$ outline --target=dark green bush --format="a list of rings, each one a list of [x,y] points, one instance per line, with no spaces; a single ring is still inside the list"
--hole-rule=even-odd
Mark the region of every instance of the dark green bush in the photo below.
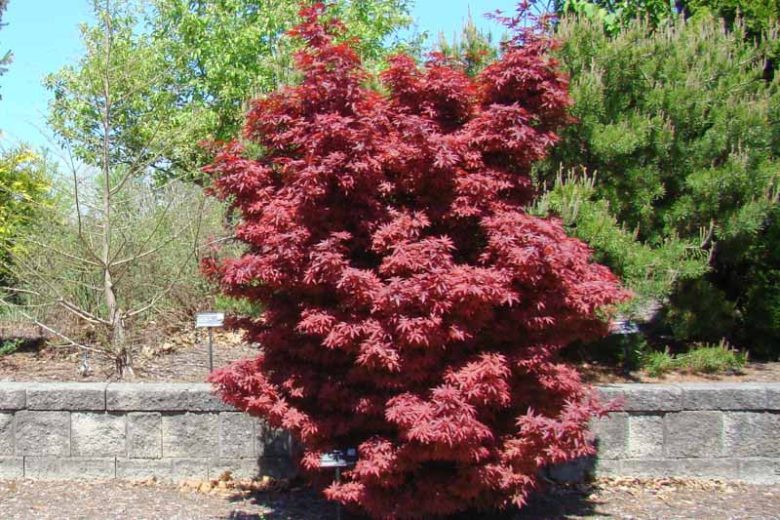
[[[599,261],[611,266],[640,297],[666,303],[661,320],[677,342],[716,341],[725,336],[760,357],[778,356],[777,282],[780,265],[775,227],[780,174],[780,97],[778,79],[766,80],[767,61],[778,41],[777,33],[768,31],[760,41],[747,37],[747,30],[739,21],[728,31],[722,22],[704,13],[689,20],[671,19],[656,26],[649,20],[629,20],[615,35],[606,32],[602,23],[584,17],[563,17],[556,29],[562,43],[557,56],[571,77],[572,113],[577,121],[565,131],[550,159],[536,168],[537,182],[551,189],[539,210],[560,214],[573,234],[591,244]],[[596,180],[589,187],[587,179],[560,181],[561,171],[583,170]]]

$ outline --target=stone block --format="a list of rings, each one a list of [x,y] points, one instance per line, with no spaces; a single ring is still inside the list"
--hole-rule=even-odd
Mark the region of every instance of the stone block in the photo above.
[[[628,414],[623,412],[615,412],[606,417],[592,420],[591,428],[596,436],[596,443],[598,451],[598,457],[602,459],[617,459],[625,456],[628,440]]]
[[[737,478],[739,467],[739,459],[723,458],[707,459],[679,459],[675,460],[674,471],[671,475],[676,476],[703,478],[712,478],[733,479]]]
[[[780,413],[731,412],[724,414],[724,453],[732,456],[755,457],[780,457]]]
[[[290,457],[296,453],[297,446],[290,433],[285,430],[276,428],[272,428],[267,425],[265,421],[256,419],[256,451],[258,456],[275,457]]]
[[[0,410],[23,410],[26,406],[26,387],[29,383],[9,382],[2,381],[4,382],[0,382]]]
[[[224,412],[219,415],[219,436],[220,456],[230,458],[256,458],[255,445],[255,419],[245,414],[237,412]]]
[[[174,480],[197,479],[207,480],[209,473],[209,459],[172,459],[171,478]]]
[[[117,458],[116,463],[116,478],[130,480],[144,480],[155,477],[159,480],[168,480],[172,478],[172,461],[169,459],[151,459],[135,458],[131,459],[121,458]]]
[[[635,416],[631,415],[628,421],[628,443],[627,456],[630,458],[648,458],[655,459],[662,458],[664,454],[664,425],[663,417],[659,415],[641,415]]]
[[[780,411],[780,383],[764,383],[765,388],[766,392],[766,402],[767,410],[776,411]]]
[[[127,435],[128,457],[135,458],[153,459],[162,457],[162,417],[160,413],[150,412],[138,412],[127,414]]]
[[[207,384],[186,384],[164,383],[144,384],[112,383],[107,386],[106,393],[106,406],[108,411],[155,411],[164,412],[187,411],[234,411],[234,409],[222,402],[212,391],[212,387]]]
[[[24,461],[25,473],[25,478],[47,480],[72,479],[76,480],[85,479],[113,479],[116,475],[116,469],[115,458],[39,457],[25,457]]]
[[[126,416],[103,413],[88,413],[76,412],[71,414],[71,455],[79,457],[125,456],[127,452],[126,441]]]
[[[594,475],[598,477],[609,477],[622,475],[622,461],[620,460],[597,459],[594,469]]]
[[[682,404],[683,392],[681,388],[675,385],[649,384],[626,384],[612,386],[622,388],[624,399],[623,410],[627,412],[661,412],[678,411],[682,409]]]
[[[688,383],[679,385],[683,388],[683,409],[688,410],[765,410],[767,403],[767,394],[765,385],[760,383]]]
[[[0,456],[7,456],[14,455],[14,415],[11,413],[0,413]]]
[[[27,410],[74,411],[105,411],[105,383],[37,383],[30,385],[27,389]]]
[[[261,476],[261,469],[258,459],[251,459],[241,458],[239,459],[218,459],[210,461],[208,479],[218,479],[228,471],[232,478],[241,479],[251,479]]]
[[[670,458],[682,458],[719,457],[722,451],[723,413],[715,411],[688,411],[670,414],[664,416],[666,435],[665,440],[666,456]]]
[[[24,457],[12,457],[0,457],[0,479],[15,479],[24,477]]]
[[[602,403],[616,403],[618,407],[616,411],[621,411],[625,403],[624,402],[625,398],[623,385],[604,385],[596,388],[599,398]]]
[[[53,411],[24,411],[16,412],[15,443],[17,455],[44,456],[70,456],[70,416],[69,412]]]
[[[739,462],[739,479],[749,483],[765,485],[780,484],[780,458],[742,458]]]
[[[621,461],[621,474],[625,476],[638,477],[663,477],[678,475],[675,460],[662,459],[625,459]]]
[[[162,435],[163,457],[168,458],[207,458],[212,457],[219,452],[218,415],[209,413],[182,413],[184,414],[162,415]]]

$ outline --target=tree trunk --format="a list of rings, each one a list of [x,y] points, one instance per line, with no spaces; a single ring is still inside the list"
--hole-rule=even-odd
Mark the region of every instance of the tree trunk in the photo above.
[[[132,357],[131,352],[126,342],[124,325],[121,312],[117,310],[116,316],[113,322],[110,339],[111,343],[111,351],[114,356],[115,370],[118,378],[122,379],[127,376],[134,377],[134,373],[132,365]]]

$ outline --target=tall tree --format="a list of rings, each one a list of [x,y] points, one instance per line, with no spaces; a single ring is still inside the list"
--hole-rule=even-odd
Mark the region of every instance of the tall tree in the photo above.
[[[74,340],[55,327],[48,327],[84,349],[95,349],[113,359],[119,377],[132,372],[132,346],[127,334],[129,323],[141,319],[177,287],[180,275],[196,268],[201,225],[208,212],[199,188],[177,186],[173,180],[164,184],[151,182],[150,167],[165,158],[182,142],[172,130],[185,128],[168,124],[175,93],[169,90],[168,72],[156,58],[154,42],[149,35],[136,35],[137,13],[133,2],[121,0],[93,0],[95,23],[81,28],[85,53],[76,66],[66,67],[46,80],[56,94],[51,104],[50,123],[63,145],[79,159],[71,161],[71,184],[64,196],[65,211],[52,214],[48,223],[22,239],[26,246],[13,258],[14,273],[28,302],[38,306],[54,306],[97,331],[90,346]]]
[[[227,140],[237,132],[250,99],[295,80],[292,70],[292,55],[299,45],[285,35],[298,21],[298,1],[260,2],[253,0],[153,0],[147,22],[157,58],[167,72],[168,91],[175,93],[167,120],[180,143],[153,165],[165,176],[195,173],[208,158],[200,144],[203,140]],[[350,32],[344,37],[360,39],[359,52],[368,62],[378,66],[390,50],[401,45],[396,31],[412,22],[409,13],[410,0],[336,0],[329,6],[330,14],[349,22]]]

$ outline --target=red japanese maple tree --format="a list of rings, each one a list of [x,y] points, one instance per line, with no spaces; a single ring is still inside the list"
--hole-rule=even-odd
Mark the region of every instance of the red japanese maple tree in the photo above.
[[[308,44],[296,59],[303,81],[255,101],[246,121],[245,140],[258,145],[260,158],[253,158],[237,141],[224,147],[208,170],[214,174],[214,190],[242,216],[235,235],[247,246],[241,257],[207,261],[204,267],[226,294],[263,304],[263,317],[236,320],[248,339],[263,345],[258,359],[239,361],[215,373],[211,379],[226,402],[294,433],[304,448],[302,467],[316,473],[321,451],[355,446],[360,454],[356,466],[325,490],[327,498],[360,508],[377,518],[430,517],[477,507],[491,508],[524,503],[541,467],[591,453],[587,422],[600,408],[573,369],[555,360],[558,350],[573,341],[593,338],[607,331],[596,310],[627,297],[607,268],[590,262],[587,245],[567,236],[558,220],[533,217],[523,209],[534,195],[528,172],[533,161],[543,158],[567,118],[567,84],[540,42],[529,41],[506,50],[502,58],[474,79],[436,55],[422,69],[408,56],[395,56],[381,77],[385,93],[367,88],[367,76],[349,42],[338,42],[339,22],[323,21],[321,4],[303,11],[304,22],[293,31]]]

